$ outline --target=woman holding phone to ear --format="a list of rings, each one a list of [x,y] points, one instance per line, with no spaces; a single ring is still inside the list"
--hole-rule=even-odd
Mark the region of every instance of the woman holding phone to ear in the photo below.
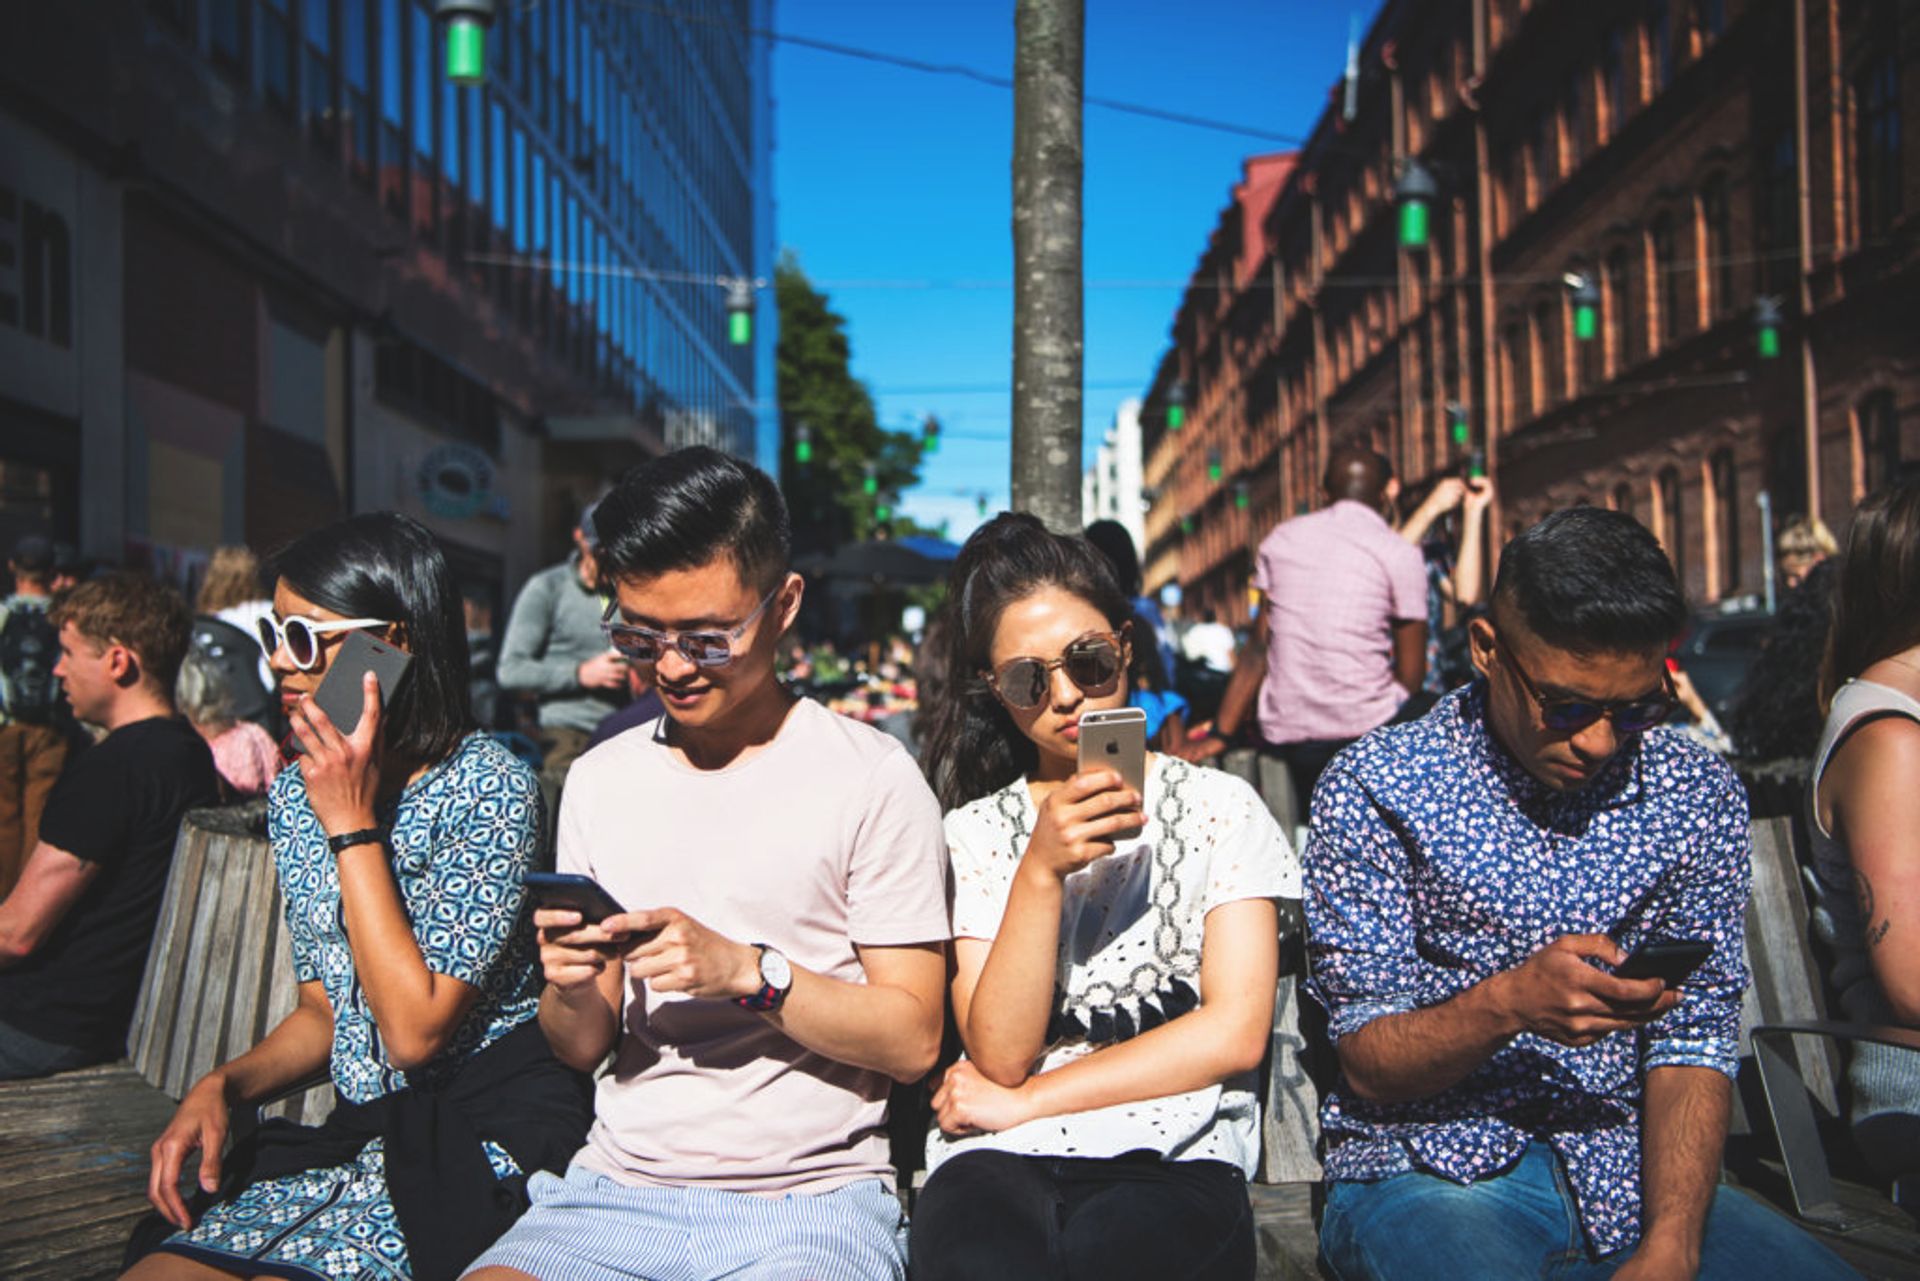
[[[993,1276],[1242,1280],[1252,1276],[1256,1256],[1246,1185],[1258,1155],[1254,1073],[1268,1046],[1278,965],[1276,898],[1299,896],[1300,866],[1258,796],[1240,780],[1162,755],[1149,755],[1144,798],[1108,769],[1078,770],[1080,717],[1126,704],[1131,609],[1098,552],[1082,539],[1053,535],[1031,516],[1004,514],[974,533],[956,562],[948,602],[951,676],[935,709],[924,764],[944,804],[953,878],[953,1009],[967,1057],[947,1070],[934,1097],[937,1131],[928,1138],[929,1179],[913,1215],[911,1256],[917,1281]]]
[[[535,775],[472,723],[462,605],[443,555],[424,526],[394,513],[361,515],[303,536],[278,557],[273,616],[262,621],[263,639],[301,755],[269,789],[268,831],[285,904],[299,1004],[259,1045],[199,1080],[153,1147],[149,1197],[172,1232],[126,1274],[131,1279],[253,1277],[452,1278],[525,1208],[524,1179],[536,1168],[564,1169],[592,1119],[586,1080],[554,1060],[534,1020],[542,980],[523,912],[521,876],[536,865],[545,819]],[[313,699],[347,636],[358,631],[413,656],[407,676],[384,708],[374,674],[365,673],[358,725],[344,735]],[[340,1104],[319,1128],[271,1122],[222,1160],[232,1109],[255,1106],[329,1069]],[[197,1151],[200,1192],[189,1205],[177,1188],[183,1169]]]

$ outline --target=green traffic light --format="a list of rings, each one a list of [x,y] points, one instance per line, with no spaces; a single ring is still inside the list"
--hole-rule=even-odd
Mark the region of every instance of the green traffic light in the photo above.
[[[1234,504],[1237,509],[1246,509],[1250,503],[1250,495],[1245,487],[1241,486],[1236,489],[1234,496]]]
[[[1428,245],[1430,233],[1430,217],[1427,202],[1421,199],[1407,199],[1400,205],[1399,232],[1400,244],[1407,248],[1423,248]]]
[[[871,496],[877,494],[877,477],[869,470],[863,481],[863,490],[866,495]]]
[[[446,46],[446,76],[451,83],[464,86],[478,86],[485,82],[485,24],[472,16],[455,16],[448,20]]]
[[[1775,327],[1763,327],[1757,333],[1757,348],[1759,357],[1770,360],[1778,358],[1781,352],[1781,341],[1779,329]]]
[[[1574,328],[1576,338],[1580,341],[1589,341],[1596,337],[1598,330],[1598,315],[1596,307],[1584,303],[1576,306],[1574,313]]]
[[[876,508],[876,522],[885,523],[891,519],[891,509],[885,505],[881,505]]]
[[[805,465],[811,462],[813,450],[810,440],[803,438],[796,442],[795,451],[795,460],[800,464]]]
[[[737,346],[750,344],[752,337],[752,314],[749,310],[732,311],[729,316],[729,339],[731,344]]]
[[[1177,431],[1181,429],[1184,421],[1184,406],[1177,404],[1170,404],[1166,411],[1166,418],[1168,429]]]

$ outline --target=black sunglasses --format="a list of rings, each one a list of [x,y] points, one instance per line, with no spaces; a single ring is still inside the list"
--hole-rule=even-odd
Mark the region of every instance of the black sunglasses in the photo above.
[[[1116,685],[1124,667],[1124,644],[1122,636],[1108,632],[1081,637],[1070,643],[1060,657],[1049,661],[1029,656],[1012,659],[987,675],[987,683],[1010,708],[1023,711],[1039,707],[1048,697],[1051,671],[1062,668],[1071,681],[1085,693],[1096,695],[1108,692]]]
[[[1510,646],[1501,643],[1499,648],[1504,660],[1539,707],[1545,727],[1557,733],[1573,733],[1589,727],[1604,717],[1610,717],[1615,730],[1624,734],[1641,733],[1666,721],[1677,703],[1669,678],[1663,673],[1662,692],[1626,700],[1548,699],[1525,670]]]

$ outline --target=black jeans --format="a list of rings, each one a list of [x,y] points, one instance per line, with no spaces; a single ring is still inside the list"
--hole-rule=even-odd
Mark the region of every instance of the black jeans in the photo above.
[[[1213,1160],[1167,1161],[1148,1151],[1112,1158],[1034,1157],[978,1150],[952,1158],[935,1171],[918,1198],[912,1217],[909,1260],[912,1281],[981,1281],[985,1278],[1089,1281],[1249,1281],[1255,1270],[1255,1244],[1251,1208],[1243,1174],[1237,1167]]]

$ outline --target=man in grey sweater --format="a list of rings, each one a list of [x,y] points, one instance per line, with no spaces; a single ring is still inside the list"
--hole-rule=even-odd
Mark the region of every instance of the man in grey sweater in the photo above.
[[[565,562],[540,571],[527,581],[513,607],[498,662],[498,682],[504,690],[530,692],[539,698],[538,721],[544,742],[542,783],[551,814],[571,763],[584,751],[589,737],[602,718],[628,701],[627,670],[619,655],[609,647],[600,626],[605,603],[599,593],[598,539],[593,530],[591,504],[572,533],[576,549]]]

